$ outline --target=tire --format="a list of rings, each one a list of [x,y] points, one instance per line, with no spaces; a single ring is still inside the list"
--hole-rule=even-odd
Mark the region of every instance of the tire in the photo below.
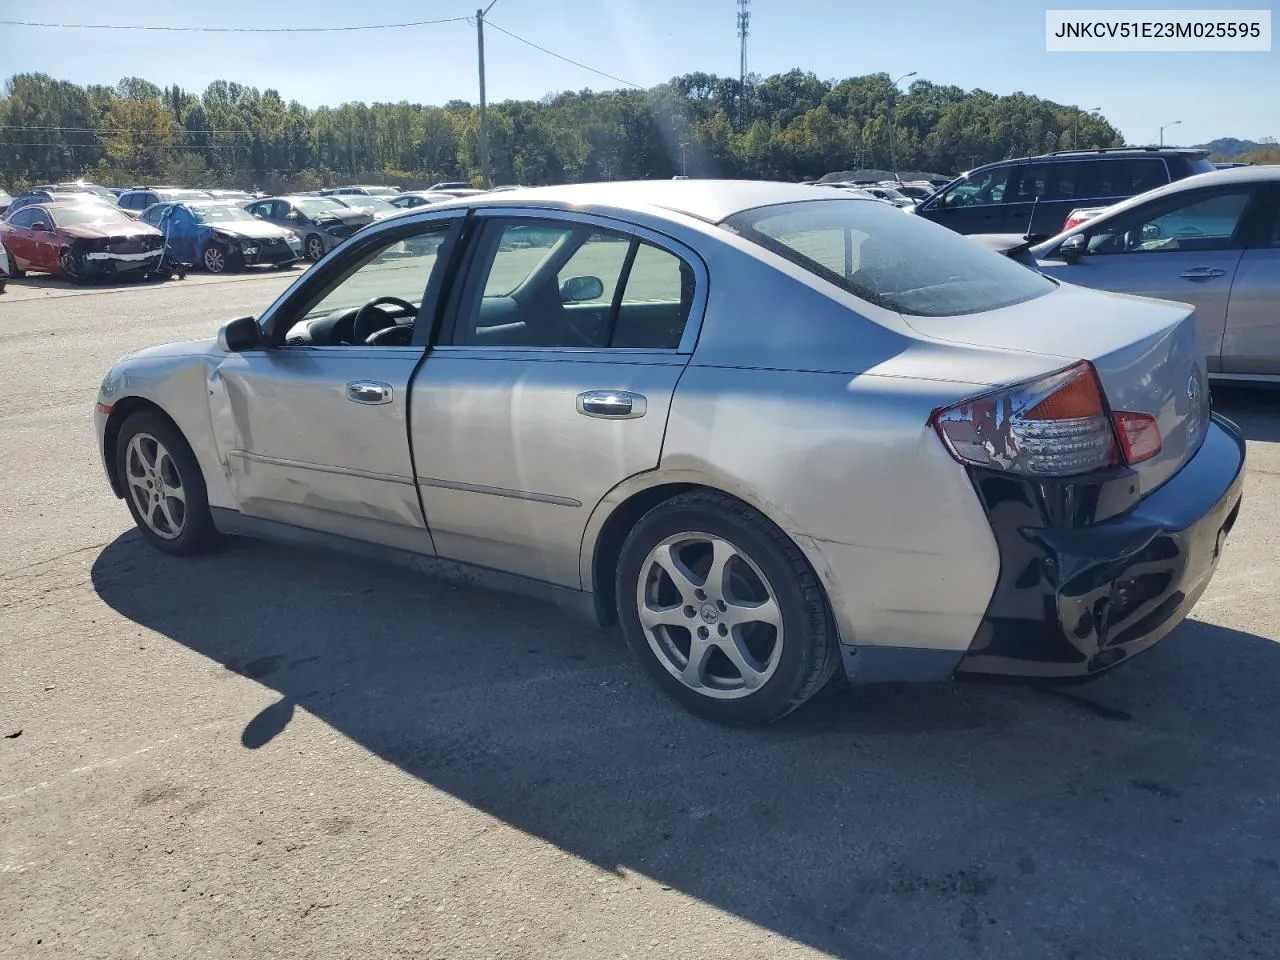
[[[210,243],[205,248],[201,256],[201,263],[205,270],[212,274],[219,274],[229,271],[232,265],[232,256],[230,251],[222,245]]]
[[[117,473],[127,505],[140,532],[151,545],[164,552],[176,555],[193,555],[212,547],[218,538],[208,503],[206,487],[197,461],[181,432],[165,417],[153,411],[141,411],[130,416],[121,427],[114,453]],[[160,498],[155,492],[162,477],[168,489],[181,491],[181,497]]]
[[[720,493],[705,491],[681,495],[652,508],[633,528],[622,547],[615,583],[619,619],[629,647],[656,684],[672,699],[696,715],[727,725],[766,724],[784,717],[818,693],[834,675],[841,661],[835,633],[822,588],[804,555],[782,530],[745,503]],[[706,573],[713,556],[724,557],[719,585]],[[649,623],[641,622],[642,596]]]
[[[73,255],[69,249],[65,249],[60,253],[58,262],[60,275],[70,283],[77,284],[83,282],[83,277]]]
[[[308,234],[304,242],[304,248],[307,258],[313,262],[316,262],[323,258],[325,253],[323,239],[317,234]]]

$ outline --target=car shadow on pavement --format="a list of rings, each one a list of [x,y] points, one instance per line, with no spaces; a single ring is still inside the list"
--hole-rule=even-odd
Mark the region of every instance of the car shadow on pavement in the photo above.
[[[1237,387],[1215,386],[1212,391],[1214,408],[1239,426],[1247,440],[1274,442],[1280,441],[1280,391],[1272,387]]]
[[[338,555],[231,540],[214,554],[180,561],[161,556],[131,531],[104,548],[91,571],[96,591],[116,612],[226,667],[228,683],[252,679],[280,695],[237,734],[246,750],[288,741],[291,718],[301,709],[421,781],[606,870],[638,874],[792,939],[842,957],[1079,957],[1275,955],[1274,905],[1280,901],[1280,817],[1274,784],[1280,750],[1280,645],[1261,637],[1191,620],[1142,658],[1093,683],[1057,692],[1020,686],[957,683],[834,691],[771,729],[734,730],[703,723],[659,697],[633,664],[616,633],[579,625],[548,606]]]

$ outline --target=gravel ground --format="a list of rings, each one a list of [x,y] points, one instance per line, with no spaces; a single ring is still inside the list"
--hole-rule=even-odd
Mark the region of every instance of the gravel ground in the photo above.
[[[1187,623],[1157,648],[1099,682],[1065,691],[969,683],[837,693],[768,731],[725,731],[690,718],[650,691],[615,634],[580,627],[549,607],[339,556],[244,542],[186,562],[160,557],[133,533],[126,508],[109,494],[92,441],[90,413],[97,383],[118,355],[153,342],[210,335],[220,320],[261,310],[291,277],[192,278],[184,283],[74,291],[39,281],[12,284],[0,301],[0,478],[4,505],[0,576],[0,957],[543,958],[655,957],[1062,958],[1268,958],[1280,955],[1280,714],[1280,593],[1275,588],[1280,488],[1280,395],[1221,392],[1217,405],[1247,428],[1252,459],[1244,510],[1213,585]]]

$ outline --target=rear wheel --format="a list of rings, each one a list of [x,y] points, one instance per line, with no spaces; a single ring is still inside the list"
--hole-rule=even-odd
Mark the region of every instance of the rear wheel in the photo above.
[[[208,504],[206,488],[198,462],[181,433],[170,421],[155,412],[143,411],[131,415],[121,427],[115,452],[117,472],[131,513],[141,533],[155,547],[170,554],[183,555],[197,553],[210,547],[217,538]]]
[[[737,724],[765,723],[783,717],[807,701],[831,679],[840,661],[823,593],[810,566],[795,544],[764,516],[734,498],[708,491],[683,495],[657,506],[642,518],[624,543],[616,580],[619,616],[628,644],[654,681],[672,698],[691,711],[714,721]]]

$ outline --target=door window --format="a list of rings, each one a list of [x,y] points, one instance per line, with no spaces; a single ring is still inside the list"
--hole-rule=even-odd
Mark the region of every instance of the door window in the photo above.
[[[945,208],[952,208],[1002,203],[1012,167],[1006,166],[978,172],[939,198],[939,204]]]
[[[26,229],[30,229],[41,216],[42,212],[32,207],[28,207],[19,211],[8,218],[8,222],[13,226]]]
[[[454,345],[567,348],[571,347],[677,349],[692,305],[693,271],[676,255],[639,239],[582,224],[489,220],[478,241],[473,271],[461,295],[453,341]]]
[[[1090,233],[1088,249],[1091,254],[1118,254],[1182,250],[1207,251],[1231,248],[1241,220],[1252,196],[1251,190],[1207,194],[1201,192],[1167,198],[1141,206],[1109,220]]]
[[[408,345],[412,341],[414,325],[437,264],[437,255],[450,224],[439,222],[421,226],[408,235],[402,233],[362,253],[293,315],[296,319],[286,335],[286,345],[326,346]]]

